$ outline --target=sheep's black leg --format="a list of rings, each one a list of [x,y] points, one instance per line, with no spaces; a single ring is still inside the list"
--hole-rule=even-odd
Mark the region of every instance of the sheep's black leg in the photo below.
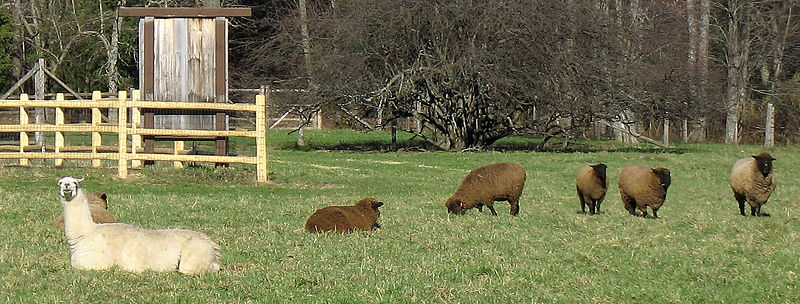
[[[751,205],[751,216],[757,216],[759,215],[758,208],[756,207],[752,207]]]
[[[519,201],[517,200],[513,201],[509,201],[511,209],[510,214],[513,216],[517,216],[519,213],[520,206],[519,205]]]
[[[761,207],[764,205],[759,205],[757,208],[757,215],[763,217],[768,217],[771,215],[763,212],[761,212]]]
[[[735,199],[737,200],[739,207],[740,213],[742,216],[746,216],[745,209],[745,203],[746,199],[745,196],[737,194],[735,194]]]
[[[579,188],[577,191],[578,197],[580,201],[581,205],[581,211],[578,213],[582,214],[585,214],[586,212],[586,200]]]
[[[590,199],[589,200],[589,211],[591,215],[597,214],[596,213],[596,202],[594,200]]]
[[[630,214],[631,215],[636,216],[636,211],[635,202],[632,198],[623,195],[622,198],[625,208]]]
[[[479,212],[483,212],[483,204],[477,204],[476,207],[477,208]]]
[[[595,214],[599,214],[600,212],[600,206],[602,202],[603,201],[599,200],[596,203],[596,207]]]
[[[657,214],[657,210],[659,209],[653,209],[653,215],[654,219],[658,219],[659,218]]]
[[[625,204],[625,210],[629,210],[628,211],[631,215],[636,216],[636,203],[633,199],[632,197],[628,196],[623,193],[621,193],[622,203]]]
[[[490,210],[492,213],[492,215],[497,216],[497,213],[494,208],[492,203],[488,203],[490,204],[486,204],[486,205]]]

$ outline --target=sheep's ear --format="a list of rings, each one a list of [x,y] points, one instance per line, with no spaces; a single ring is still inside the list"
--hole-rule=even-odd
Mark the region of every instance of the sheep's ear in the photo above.
[[[377,209],[377,208],[382,206],[385,204],[382,202],[374,202],[372,206],[372,207]]]

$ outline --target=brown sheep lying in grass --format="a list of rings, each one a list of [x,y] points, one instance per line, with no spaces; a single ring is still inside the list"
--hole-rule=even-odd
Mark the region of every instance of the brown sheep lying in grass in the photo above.
[[[670,171],[665,168],[657,168],[653,169],[646,166],[633,164],[626,167],[620,172],[619,186],[621,197],[626,209],[632,215],[636,215],[636,207],[642,212],[643,217],[647,217],[647,205],[652,209],[654,218],[658,218],[657,211],[663,204],[666,198],[667,190],[671,183]]]
[[[484,204],[489,208],[493,215],[498,215],[493,206],[493,201],[509,201],[511,208],[510,214],[514,216],[518,215],[519,211],[519,198],[523,190],[526,178],[525,170],[517,164],[509,163],[497,163],[478,168],[471,171],[464,179],[458,190],[445,203],[449,213],[464,214],[468,209],[477,207],[480,212]]]
[[[761,212],[761,207],[765,204],[777,186],[772,167],[772,163],[775,159],[768,153],[764,152],[756,156],[749,157],[738,160],[733,166],[730,179],[730,185],[733,191],[739,206],[740,214],[745,216],[744,205],[746,200],[751,208],[751,216],[770,216]]]
[[[93,222],[98,223],[112,223],[117,222],[115,218],[112,214],[107,211],[108,207],[107,200],[107,195],[101,192],[97,192],[92,194],[86,195],[88,201],[91,214]],[[64,219],[62,213],[56,220],[54,224],[57,229],[63,230],[64,224]]]
[[[331,206],[316,210],[308,219],[304,228],[309,232],[316,233],[327,232],[344,233],[356,230],[372,230],[381,228],[377,221],[380,216],[380,212],[378,208],[382,206],[384,202],[380,202],[373,198],[364,198],[356,203],[354,206]]]
[[[589,213],[593,215],[600,212],[600,205],[603,201],[607,191],[607,179],[606,172],[607,166],[601,163],[596,165],[588,165],[580,168],[577,173],[576,182],[577,193],[581,204],[581,213],[586,213],[586,205],[589,205]]]

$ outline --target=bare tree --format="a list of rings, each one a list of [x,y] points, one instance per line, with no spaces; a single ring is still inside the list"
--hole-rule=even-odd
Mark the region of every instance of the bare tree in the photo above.
[[[536,2],[514,1],[500,3],[480,1],[469,4],[455,2],[433,3],[422,1],[405,0],[400,3],[393,1],[356,1],[336,4],[335,11],[329,6],[314,12],[309,31],[314,45],[312,73],[319,84],[317,96],[361,118],[374,116],[375,122],[363,124],[377,129],[401,117],[414,117],[425,127],[407,129],[448,151],[484,147],[509,134],[531,132],[547,136],[558,132],[567,136],[575,130],[588,127],[595,118],[617,119],[619,111],[634,100],[624,83],[634,77],[617,68],[625,62],[625,56],[619,56],[628,45],[622,43],[621,27],[608,18],[599,16],[591,1],[577,1],[565,8],[559,1]]]
[[[739,121],[743,104],[747,98],[749,73],[752,66],[750,59],[753,37],[751,33],[751,17],[754,10],[752,1],[746,0],[725,0],[717,5],[721,15],[717,23],[724,47],[724,56],[723,61],[725,65],[727,74],[725,100],[726,107],[725,144],[737,144],[739,140]]]

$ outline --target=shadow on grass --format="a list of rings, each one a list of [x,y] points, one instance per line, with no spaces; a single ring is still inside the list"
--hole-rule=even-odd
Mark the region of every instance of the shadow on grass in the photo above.
[[[298,146],[296,142],[292,137],[282,134],[279,140],[273,141],[272,144],[279,149],[285,150],[308,151],[322,151],[381,152],[424,152],[443,151],[442,149],[420,138],[407,133],[398,133],[398,142],[392,145],[389,133],[348,131],[342,130],[322,130],[314,132],[308,132],[309,135],[304,146]],[[684,145],[676,145],[670,148],[663,148],[649,143],[631,144],[625,144],[610,140],[571,140],[566,144],[562,139],[553,139],[542,145],[543,137],[531,136],[511,136],[501,139],[488,147],[481,149],[466,149],[462,152],[483,152],[487,151],[506,152],[536,152],[569,153],[619,152],[683,154],[690,151],[690,146]]]
[[[562,145],[546,145],[543,147],[539,147],[538,144],[527,144],[523,145],[517,144],[509,144],[493,145],[494,151],[509,152],[517,152],[521,151],[528,152],[572,153],[618,152],[652,153],[657,154],[681,154],[688,153],[689,149],[681,147],[662,148],[654,145],[644,144],[633,146],[607,145],[600,145],[596,143],[571,143],[565,147]]]
[[[322,150],[339,151],[366,152],[416,152],[441,151],[441,149],[433,145],[422,140],[413,140],[399,141],[395,144],[379,140],[361,140],[355,139],[351,142],[327,143],[313,143],[307,144],[301,147],[294,144],[290,145],[286,145],[282,148],[301,151],[318,151]]]

